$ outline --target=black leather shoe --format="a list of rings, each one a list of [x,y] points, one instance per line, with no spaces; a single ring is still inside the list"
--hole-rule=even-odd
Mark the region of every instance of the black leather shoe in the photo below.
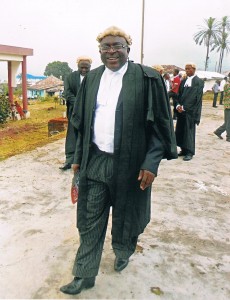
[[[114,264],[114,270],[118,272],[122,271],[128,264],[129,263],[129,259],[125,259],[119,258],[116,257]]]
[[[71,164],[67,164],[69,163],[65,164],[61,167],[59,167],[59,169],[64,171],[68,169],[71,169]]]
[[[92,288],[95,284],[95,277],[85,278],[81,278],[75,277],[73,281],[68,284],[61,287],[60,289],[63,293],[72,295],[79,294],[83,289],[87,289]]]
[[[218,138],[223,139],[223,137],[215,131],[214,132],[214,133]]]
[[[193,155],[187,154],[183,159],[184,161],[188,161],[192,159],[193,157]]]

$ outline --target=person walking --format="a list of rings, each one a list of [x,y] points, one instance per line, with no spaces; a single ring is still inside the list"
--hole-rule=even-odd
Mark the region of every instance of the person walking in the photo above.
[[[80,171],[79,194],[77,209],[77,225],[80,237],[80,244],[76,256],[73,268],[73,280],[59,289],[65,294],[78,294],[84,289],[93,287],[98,274],[111,206],[112,208],[112,247],[115,254],[114,269],[118,273],[128,266],[130,256],[135,252],[138,237],[144,230],[150,220],[151,186],[156,176],[161,159],[172,159],[177,158],[176,143],[170,107],[164,82],[162,76],[156,71],[151,68],[130,62],[128,58],[132,41],[131,37],[120,28],[113,26],[98,35],[99,51],[103,65],[89,72],[83,81],[75,105],[72,117],[72,124],[77,128],[78,136],[73,168],[74,172]]]
[[[230,142],[230,78],[226,84],[225,83],[224,90],[224,96],[223,100],[224,108],[224,123],[214,131],[214,134],[221,139],[223,139],[224,138],[220,135],[225,131],[226,131],[226,141]]]
[[[186,63],[185,69],[187,77],[183,80],[180,85],[178,98],[176,108],[178,112],[177,117],[177,121],[175,130],[176,136],[177,144],[181,149],[179,156],[184,156],[183,159],[184,161],[188,161],[192,159],[195,152],[195,143],[196,125],[199,125],[201,116],[202,102],[203,91],[204,83],[199,77],[195,75],[196,67],[194,63]]]
[[[91,66],[92,62],[91,58],[86,56],[78,57],[77,62],[78,70],[73,72],[69,74],[64,82],[64,96],[66,100],[67,111],[66,113],[68,120],[68,124],[65,142],[65,161],[64,165],[58,168],[64,171],[70,169],[73,162],[74,154],[76,146],[76,140],[77,138],[76,131],[70,121],[71,116],[73,111],[74,104],[76,100],[76,97],[80,87],[81,82],[86,74],[90,71]]]

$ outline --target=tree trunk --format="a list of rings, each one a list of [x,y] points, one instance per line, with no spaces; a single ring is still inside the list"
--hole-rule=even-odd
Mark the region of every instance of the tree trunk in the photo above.
[[[217,72],[221,73],[220,72],[220,68],[222,55],[222,49],[220,49],[220,52],[218,65]]]
[[[220,71],[219,71],[221,74],[222,70],[222,66],[224,55],[224,49],[222,49],[222,53],[220,65]]]
[[[207,70],[208,66],[209,52],[209,41],[208,39],[207,46],[206,58],[205,63],[205,72]]]

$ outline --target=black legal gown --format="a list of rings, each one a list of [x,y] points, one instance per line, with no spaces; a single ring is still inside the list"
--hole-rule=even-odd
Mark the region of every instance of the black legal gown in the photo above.
[[[179,113],[177,115],[177,120],[176,129],[175,129],[177,145],[186,151],[193,155],[195,154],[195,143],[196,125],[199,125],[201,116],[202,102],[203,91],[204,83],[199,77],[195,76],[192,80],[191,87],[184,87],[186,79],[181,82],[179,90],[178,104],[183,105],[185,112]]]
[[[115,191],[113,205],[112,235],[124,240],[138,236],[143,231],[150,219],[151,187],[147,188],[143,192],[140,188],[140,182],[137,180],[140,169],[146,169],[156,173],[159,162],[162,157],[168,159],[177,158],[177,154],[176,143],[170,107],[166,89],[162,78],[159,73],[151,68],[129,62],[127,71],[124,76],[116,110],[115,119],[114,156]],[[79,229],[84,230],[86,220],[85,215],[87,200],[85,196],[87,188],[86,169],[89,160],[89,156],[92,143],[93,129],[93,125],[97,95],[101,77],[106,67],[100,66],[87,74],[82,83],[78,95],[71,121],[73,125],[77,128],[78,134],[77,146],[75,154],[75,163],[80,163],[81,174],[77,212],[77,225]],[[157,137],[162,146],[162,152],[159,156],[159,151],[148,151],[150,142],[152,136]]]

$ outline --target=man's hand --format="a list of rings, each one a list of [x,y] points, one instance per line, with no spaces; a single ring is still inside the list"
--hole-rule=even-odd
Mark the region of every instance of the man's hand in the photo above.
[[[80,165],[78,164],[72,164],[72,168],[74,172],[75,173],[79,171],[80,167]]]
[[[140,186],[141,189],[144,190],[151,185],[154,180],[156,175],[153,173],[149,171],[145,170],[140,170],[138,178],[139,181],[141,181]]]

